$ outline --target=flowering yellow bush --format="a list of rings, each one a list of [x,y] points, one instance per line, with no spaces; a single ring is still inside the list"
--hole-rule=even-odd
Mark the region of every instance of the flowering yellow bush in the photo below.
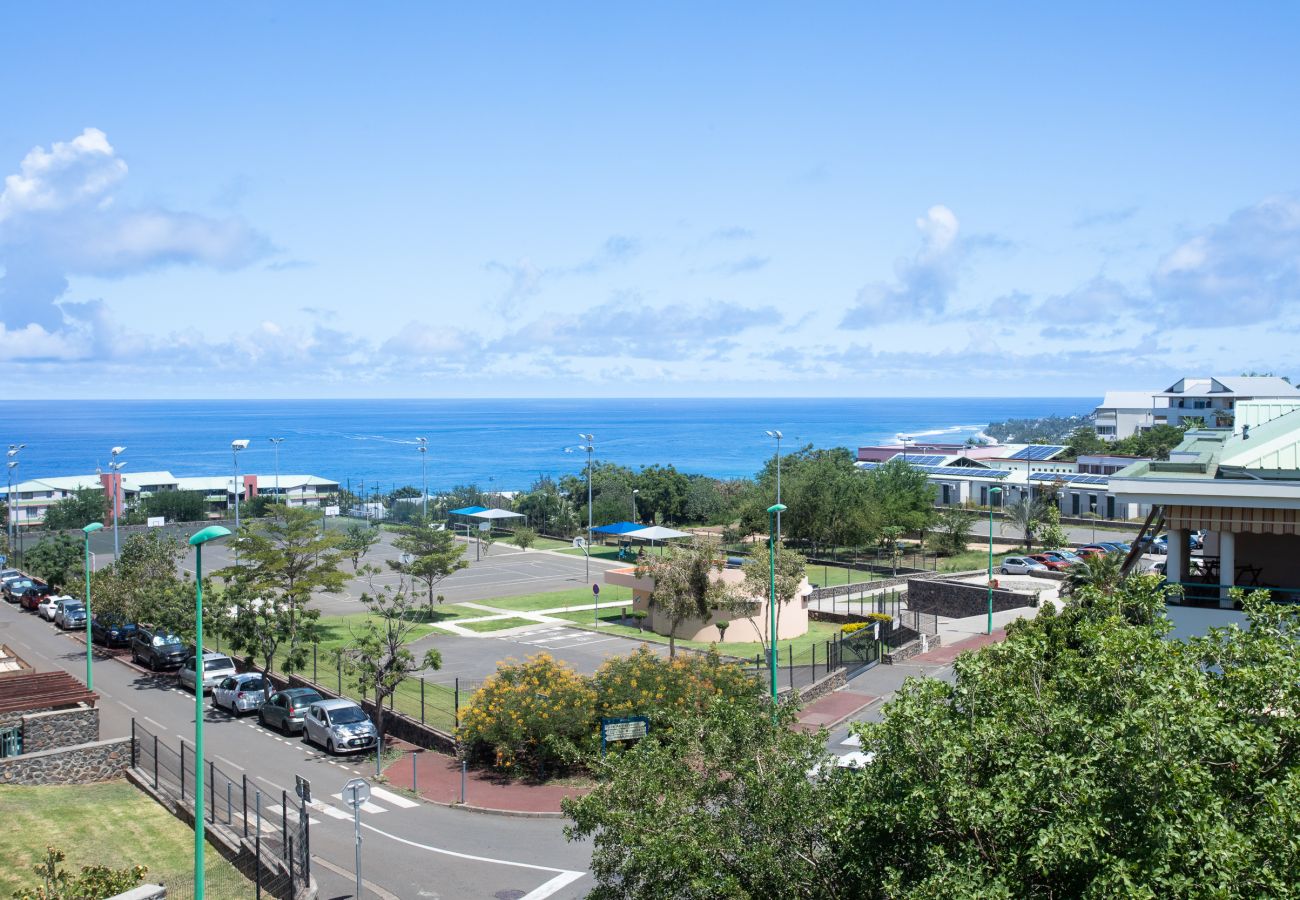
[[[759,688],[752,676],[736,665],[723,662],[714,650],[704,655],[686,654],[666,660],[643,645],[635,653],[624,657],[612,657],[606,660],[594,677],[597,706],[602,716],[614,717],[634,715],[649,715],[653,721],[657,712],[679,709],[701,709],[715,697],[722,696],[732,700],[755,696]]]
[[[862,622],[852,622],[842,626],[840,630],[842,634],[846,635],[851,634],[867,627],[868,623]]]

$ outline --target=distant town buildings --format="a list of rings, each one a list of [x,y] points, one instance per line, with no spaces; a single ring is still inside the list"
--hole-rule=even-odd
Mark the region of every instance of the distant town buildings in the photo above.
[[[1159,425],[1181,426],[1185,420],[1195,420],[1209,428],[1232,428],[1235,422],[1237,405],[1244,401],[1271,400],[1268,411],[1274,416],[1300,407],[1300,390],[1283,379],[1275,376],[1225,376],[1221,377],[1185,377],[1162,391],[1109,391],[1094,412],[1096,435],[1103,440],[1120,440]]]

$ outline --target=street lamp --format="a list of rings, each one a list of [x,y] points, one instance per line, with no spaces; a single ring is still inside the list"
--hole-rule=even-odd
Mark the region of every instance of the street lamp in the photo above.
[[[189,540],[189,544],[195,548],[196,557],[195,570],[196,586],[195,629],[195,727],[194,814],[195,841],[194,846],[194,897],[198,900],[204,900],[205,892],[204,853],[204,799],[203,730],[204,712],[202,679],[203,675],[202,568],[202,547],[207,542],[229,536],[232,532],[225,527],[213,525],[196,532]]]
[[[26,444],[10,444],[7,453],[9,460],[7,464],[9,483],[9,488],[6,496],[8,540],[9,552],[13,555],[16,541],[17,527],[16,512],[13,495],[14,476],[19,463],[16,457],[19,451],[24,448]]]
[[[770,572],[769,614],[770,636],[770,650],[769,663],[771,696],[774,716],[777,702],[777,631],[775,610],[777,601],[775,575],[775,562],[777,550],[776,534],[776,522],[781,512],[787,508],[778,502],[769,508],[769,550]]]
[[[987,634],[992,635],[993,597],[992,571],[993,563],[993,513],[994,497],[1002,493],[1002,488],[998,486],[992,486],[989,490],[989,518],[988,541],[988,605]]]
[[[586,580],[590,584],[590,549],[593,526],[592,493],[592,455],[594,451],[594,435],[579,433],[586,443],[578,448],[587,452],[588,510],[588,516],[586,566]]]
[[[902,459],[906,464],[907,458],[907,447],[908,443],[916,443],[910,435],[905,435],[899,434],[898,436],[900,443],[902,446]]]
[[[632,489],[632,522],[637,523],[637,515],[636,498],[639,493],[639,489]]]
[[[280,470],[278,456],[279,445],[284,441],[284,438],[273,438],[268,439],[274,444],[275,462],[275,480],[276,500],[277,504],[284,502],[282,498],[280,483]]]
[[[778,430],[769,430],[764,433],[775,440],[776,444],[775,456],[776,468],[776,504],[781,506],[781,462],[780,445],[783,438],[783,433]],[[779,539],[781,525],[780,510],[778,510],[775,521],[775,528]],[[782,506],[782,510],[786,507]]]
[[[84,594],[86,638],[86,684],[88,690],[93,690],[92,655],[91,602],[91,568],[90,535],[104,527],[101,522],[93,522],[83,527],[85,546],[85,590]]]
[[[423,492],[422,493],[422,518],[427,520],[428,516],[428,505],[427,468],[426,464],[427,454],[427,438],[423,437],[417,438],[419,451],[421,460]]]
[[[118,522],[120,508],[121,486],[121,477],[120,472],[125,465],[125,461],[118,461],[119,455],[125,451],[126,447],[119,446],[111,449],[110,476],[113,492],[114,560],[115,564],[120,554]]]
[[[240,527],[240,517],[239,508],[241,489],[240,477],[238,463],[238,453],[249,446],[250,441],[245,439],[231,441],[234,476],[235,516],[235,533],[238,534]],[[235,544],[236,565],[238,563],[238,539]]]

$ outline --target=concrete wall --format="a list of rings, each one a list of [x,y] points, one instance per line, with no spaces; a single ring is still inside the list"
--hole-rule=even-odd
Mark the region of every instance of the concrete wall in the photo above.
[[[72,709],[47,711],[27,714],[22,717],[23,750],[25,754],[95,742],[100,739],[99,712],[95,707],[82,706]]]
[[[930,613],[950,618],[963,618],[988,612],[989,592],[987,586],[933,579],[914,579],[908,589],[908,609]],[[993,608],[995,612],[1034,606],[1036,602],[1034,597],[1010,591],[995,589],[993,593]]]
[[[131,765],[131,738],[118,738],[0,759],[0,784],[40,785],[45,784],[83,784],[110,780],[121,777]]]

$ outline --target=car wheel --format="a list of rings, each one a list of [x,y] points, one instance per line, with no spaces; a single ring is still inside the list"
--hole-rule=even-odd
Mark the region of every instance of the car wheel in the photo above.
[[[264,728],[269,727],[264,713],[259,711],[258,716],[259,725]]]
[[[327,753],[331,755],[335,755],[336,751],[332,739],[327,739],[326,749]]]
[[[1000,570],[1000,574],[1006,575],[1010,573],[1009,572],[1007,568],[1003,566]]]

